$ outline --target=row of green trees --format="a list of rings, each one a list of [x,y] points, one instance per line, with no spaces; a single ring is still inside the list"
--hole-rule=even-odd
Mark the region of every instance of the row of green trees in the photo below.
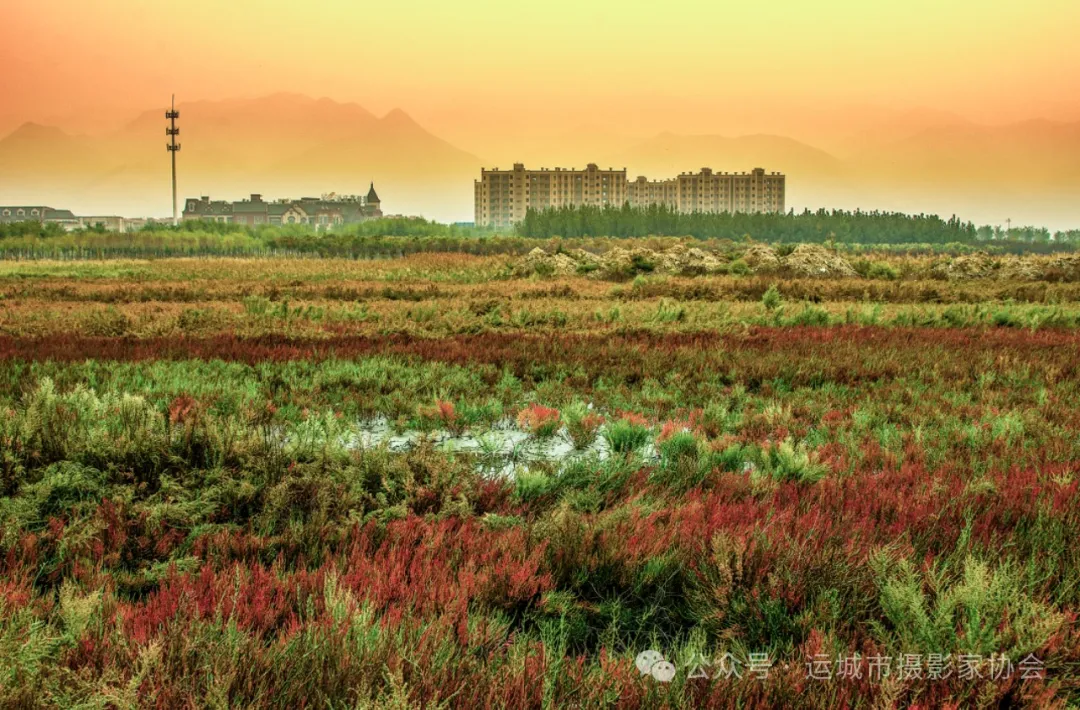
[[[1020,228],[1004,232],[989,227],[979,228],[954,216],[947,220],[935,215],[910,215],[897,212],[826,210],[780,213],[697,213],[685,214],[666,206],[637,207],[604,207],[584,206],[529,211],[516,229],[520,235],[532,238],[605,236],[626,237],[665,235],[739,240],[747,236],[760,241],[788,243],[827,242],[870,244],[896,244],[917,243],[928,244],[967,243],[995,239],[1039,243],[1064,238],[1077,241],[1080,233],[1070,232],[1052,236],[1047,229]]]
[[[1004,241],[1037,244],[1059,243],[1068,244],[1080,244],[1080,229],[1051,231],[1044,227],[1027,226],[1004,228],[986,225],[978,228],[977,233],[977,238],[982,241]]]
[[[396,236],[433,237],[450,237],[457,238],[483,236],[494,233],[494,230],[479,228],[467,225],[447,224],[419,217],[396,216],[379,218],[367,221],[336,226],[325,232],[319,232],[309,225],[262,225],[251,227],[245,225],[191,220],[186,220],[175,226],[147,223],[142,232],[207,232],[221,234],[248,234],[268,243],[283,240],[315,237],[324,238],[329,235],[344,237],[373,237]]]
[[[320,232],[307,225],[263,225],[254,227],[205,221],[186,221],[176,226],[149,223],[141,232],[121,234],[92,229],[67,232],[59,225],[30,222],[0,224],[0,256],[20,258],[77,258],[117,256],[230,255],[280,253],[362,256],[381,256],[419,251],[462,251],[472,253],[517,253],[535,240],[595,238],[600,237],[620,239],[653,236],[691,237],[710,241],[758,241],[772,243],[832,243],[846,247],[944,249],[952,251],[961,246],[1005,252],[1046,252],[1071,249],[1080,244],[1080,230],[1051,232],[1045,228],[1019,227],[1006,230],[988,226],[978,227],[954,217],[945,220],[935,215],[831,210],[778,213],[681,213],[665,206],[637,207],[603,207],[584,206],[528,211],[524,220],[508,230],[499,231],[467,225],[445,224],[417,217],[393,217],[346,225]]]
[[[404,236],[435,237],[472,237],[492,234],[494,231],[470,226],[446,224],[418,217],[388,217],[369,221],[339,226],[332,230],[332,234],[349,237]],[[138,233],[241,235],[253,236],[263,242],[292,239],[303,239],[320,235],[309,225],[263,225],[254,227],[209,221],[187,220],[175,226],[159,223],[148,223]],[[0,223],[0,239],[24,237],[51,238],[61,237],[69,233],[61,225],[36,221]],[[70,233],[105,233],[105,229],[101,226],[74,231]]]
[[[16,237],[55,237],[63,235],[67,232],[61,225],[54,223],[44,224],[38,221],[22,221],[20,222],[0,223],[0,239]]]

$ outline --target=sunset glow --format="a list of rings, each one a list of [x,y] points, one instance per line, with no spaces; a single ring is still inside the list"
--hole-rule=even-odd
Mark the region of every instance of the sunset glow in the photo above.
[[[623,156],[634,144],[662,133],[734,136],[765,133],[794,139],[846,160],[929,127],[973,124],[997,126],[1039,119],[1063,122],[1080,121],[1080,46],[1074,41],[1080,6],[1071,0],[868,3],[859,1],[739,3],[552,2],[528,5],[490,1],[361,3],[327,0],[298,5],[283,1],[145,3],[140,0],[105,0],[89,3],[60,0],[7,0],[0,30],[0,136],[29,120],[58,127],[70,134],[102,134],[117,130],[144,111],[160,107],[174,91],[182,102],[259,97],[284,92],[360,105],[379,117],[398,107],[435,135],[490,166],[524,160],[540,166],[623,159],[634,173],[634,160]],[[896,195],[880,206],[905,208],[905,198]],[[830,199],[811,190],[804,203]],[[896,173],[884,160],[877,172]],[[750,169],[751,165],[716,166],[721,169]]]

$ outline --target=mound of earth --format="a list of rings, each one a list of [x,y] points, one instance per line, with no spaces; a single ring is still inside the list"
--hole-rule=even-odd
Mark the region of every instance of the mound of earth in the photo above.
[[[631,276],[637,273],[648,273],[657,271],[656,251],[642,248],[625,249],[621,248],[613,248],[598,257],[597,268],[593,273],[593,277],[605,279],[616,279]]]
[[[1045,266],[1044,275],[1052,280],[1065,281],[1076,281],[1080,280],[1080,254],[1069,254],[1052,258]]]
[[[806,277],[856,277],[857,273],[848,261],[819,245],[813,244],[799,244],[791,254],[781,260],[782,267],[793,274]]]
[[[1039,263],[1032,260],[1019,257],[1010,257],[1001,262],[999,267],[996,271],[996,278],[1004,280],[1022,280],[1031,281],[1040,280],[1045,275]]]
[[[528,276],[535,273],[544,276],[566,276],[576,274],[578,270],[578,261],[569,255],[564,253],[549,254],[542,249],[538,247],[532,250],[514,266],[514,276]]]
[[[535,273],[544,276],[563,276],[584,273],[596,278],[625,278],[642,273],[654,273],[684,275],[693,275],[709,273],[722,269],[725,262],[714,254],[695,247],[688,247],[681,244],[659,251],[643,248],[614,248],[598,256],[580,249],[562,253],[550,254],[538,247],[522,258],[514,268],[515,276],[527,276]]]
[[[663,251],[656,253],[656,259],[659,269],[664,272],[688,275],[704,274],[716,271],[726,263],[713,254],[696,247],[690,247],[680,244]]]
[[[932,267],[931,274],[937,278],[949,280],[964,280],[984,278],[988,278],[994,275],[995,263],[992,257],[984,252],[979,252],[974,254],[955,257],[947,261],[939,263]]]
[[[756,272],[767,272],[777,270],[781,264],[780,259],[774,250],[768,246],[763,244],[752,244],[743,254],[741,258],[748,266]]]
[[[584,265],[586,268],[581,270],[591,270],[590,267],[595,266],[599,266],[600,259],[597,255],[579,248],[570,250],[566,252],[580,267]]]

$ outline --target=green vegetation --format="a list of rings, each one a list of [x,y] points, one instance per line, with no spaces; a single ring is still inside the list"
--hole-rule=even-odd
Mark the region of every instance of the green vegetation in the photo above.
[[[995,242],[1007,249],[1042,246],[1070,249],[1080,241],[1080,230],[1060,231],[1052,235],[1048,230],[1029,227],[1012,229],[1005,233],[988,227],[980,228],[953,217],[947,220],[934,215],[910,215],[896,213],[825,210],[780,214],[728,213],[700,213],[684,214],[664,206],[636,208],[626,205],[601,208],[586,206],[529,211],[516,231],[524,237],[539,238],[559,236],[568,238],[607,236],[615,237],[684,236],[738,241],[746,238],[775,243],[827,243],[877,245],[922,244],[926,245],[969,244],[980,242]]]
[[[443,224],[419,218],[392,217],[336,227],[323,233],[303,225],[248,226],[189,220],[175,227],[151,223],[138,232],[119,234],[95,228],[66,233],[58,225],[23,222],[0,225],[0,259],[83,259],[200,256],[251,256],[393,258],[419,253],[452,252],[482,255],[521,255],[538,246],[550,250],[583,246],[581,240],[604,238],[609,241],[675,236],[703,242],[707,248],[726,250],[750,240],[789,246],[799,243],[826,243],[852,253],[965,253],[977,248],[999,253],[1047,253],[1072,250],[1080,241],[1080,229],[1051,232],[1043,228],[1021,227],[1005,230],[926,215],[908,215],[897,213],[825,211],[779,214],[680,214],[663,206],[637,210],[626,205],[620,208],[577,207],[528,212],[524,221],[508,231]],[[876,278],[895,278],[887,264],[866,262],[860,273]],[[654,265],[640,259],[632,265],[632,275],[652,272]],[[742,261],[731,264],[731,274],[747,273],[750,269]],[[580,273],[587,274],[595,265],[581,264]]]
[[[1080,702],[1080,640],[1073,623],[1080,610],[1080,306],[1075,257],[972,258],[874,252],[842,278],[764,269],[765,251],[738,244],[712,252],[717,272],[673,274],[662,250],[624,259],[637,273],[618,282],[575,271],[521,274],[507,256],[433,252],[376,260],[289,258],[123,259],[0,263],[0,707],[445,707],[536,708],[559,707],[1070,707]],[[670,683],[635,664],[648,648],[674,664]],[[836,669],[858,659],[861,678],[839,677]],[[807,678],[822,661],[832,677]],[[450,245],[497,243],[471,236]],[[780,248],[777,259],[812,255]],[[609,240],[581,240],[601,253]],[[691,673],[703,657],[708,678]]]

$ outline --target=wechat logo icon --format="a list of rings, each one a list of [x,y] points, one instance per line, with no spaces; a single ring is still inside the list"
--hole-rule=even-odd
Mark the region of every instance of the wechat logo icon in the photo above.
[[[667,661],[661,653],[655,650],[650,649],[640,653],[636,658],[635,664],[637,668],[642,675],[650,675],[656,680],[663,683],[668,683],[673,679],[676,673],[676,668],[671,662]]]

